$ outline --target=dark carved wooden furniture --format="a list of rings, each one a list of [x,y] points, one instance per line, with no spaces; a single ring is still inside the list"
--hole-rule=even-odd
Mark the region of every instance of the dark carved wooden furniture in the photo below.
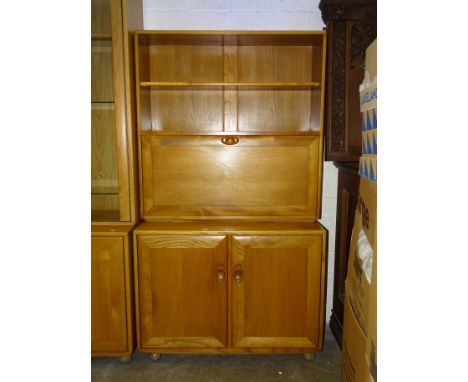
[[[352,230],[353,228],[355,211],[357,204],[359,181],[357,166],[354,162],[342,163],[334,162],[338,170],[337,214],[335,248],[335,261],[333,303],[332,314],[330,318],[330,327],[338,343],[341,344],[342,340],[345,288],[345,282],[347,271],[348,257]]]
[[[322,12],[322,17],[326,25],[328,38],[327,59],[326,129],[326,161],[358,161],[361,149],[360,133],[359,86],[362,82],[364,73],[362,66],[364,62],[366,47],[376,38],[377,30],[376,10],[377,6],[376,0],[322,0],[319,5]]]
[[[361,151],[361,120],[358,89],[363,80],[364,72],[363,68],[366,47],[377,37],[377,0],[322,0],[319,5],[328,34],[327,61],[327,83],[325,107],[326,160],[333,161],[339,170],[335,254],[334,285],[333,306],[330,327],[337,341],[341,346],[343,316],[343,301],[349,246],[359,181],[358,170],[358,162]]]

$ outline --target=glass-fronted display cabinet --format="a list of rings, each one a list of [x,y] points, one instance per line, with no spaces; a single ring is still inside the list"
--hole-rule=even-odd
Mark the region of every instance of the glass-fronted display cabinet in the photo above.
[[[127,7],[132,8],[134,2],[122,0],[91,0],[91,19],[91,218],[93,222],[136,222],[135,194],[134,153],[132,129],[133,103],[131,88],[132,81],[130,67],[133,57],[129,27],[133,24],[138,27],[142,24],[129,19]]]
[[[91,7],[91,223],[90,265],[91,269],[91,355],[95,357],[106,356],[117,356],[123,362],[128,362],[135,348],[133,302],[132,253],[131,236],[133,228],[138,221],[136,155],[134,110],[133,49],[133,30],[143,29],[142,0],[91,0]]]

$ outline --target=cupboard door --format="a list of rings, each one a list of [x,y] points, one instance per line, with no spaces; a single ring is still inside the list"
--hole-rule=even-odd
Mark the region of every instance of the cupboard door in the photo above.
[[[266,137],[244,136],[162,136],[143,134],[141,158],[142,170],[142,212],[146,221],[167,220],[177,217],[208,219],[243,217],[269,220],[281,218],[315,219],[320,212],[321,165],[320,140],[318,136],[270,136]]]
[[[93,354],[106,353],[119,353],[128,351],[127,338],[127,318],[125,287],[125,270],[124,237],[92,237],[91,243],[91,345]]]
[[[140,349],[165,348],[218,348],[227,346],[227,238],[223,236],[145,235],[137,235],[137,246],[139,287],[139,345]]]
[[[322,235],[270,236],[232,236],[232,293],[233,315],[232,330],[233,348],[303,348],[319,350],[322,346],[325,259]]]

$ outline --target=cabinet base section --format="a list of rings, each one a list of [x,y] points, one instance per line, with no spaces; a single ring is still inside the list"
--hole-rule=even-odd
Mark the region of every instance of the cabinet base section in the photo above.
[[[189,349],[188,348],[176,349],[170,348],[172,349],[138,349],[136,350],[143,353],[158,354],[237,354],[241,355],[254,354],[315,354],[321,351],[316,349],[303,349],[299,348],[295,349],[287,348],[282,349],[280,348],[256,348],[248,349],[226,348],[211,348]]]
[[[226,225],[220,223],[204,226],[195,223],[158,225],[144,222],[134,230],[135,278],[138,348],[141,352],[183,354],[257,354],[314,353],[323,349],[324,310],[326,265],[326,230],[316,223],[270,224],[266,223],[246,224],[234,223]]]
[[[136,345],[134,330],[133,270],[132,241],[132,232],[133,226],[129,225],[92,225],[91,236],[91,357],[119,357],[121,362],[129,362]]]

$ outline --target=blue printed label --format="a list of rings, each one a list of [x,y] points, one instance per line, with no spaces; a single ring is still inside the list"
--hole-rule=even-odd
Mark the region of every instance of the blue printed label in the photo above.
[[[361,91],[360,92],[360,108],[361,112],[368,110],[377,106],[377,83],[375,82],[370,85],[366,87]]]

